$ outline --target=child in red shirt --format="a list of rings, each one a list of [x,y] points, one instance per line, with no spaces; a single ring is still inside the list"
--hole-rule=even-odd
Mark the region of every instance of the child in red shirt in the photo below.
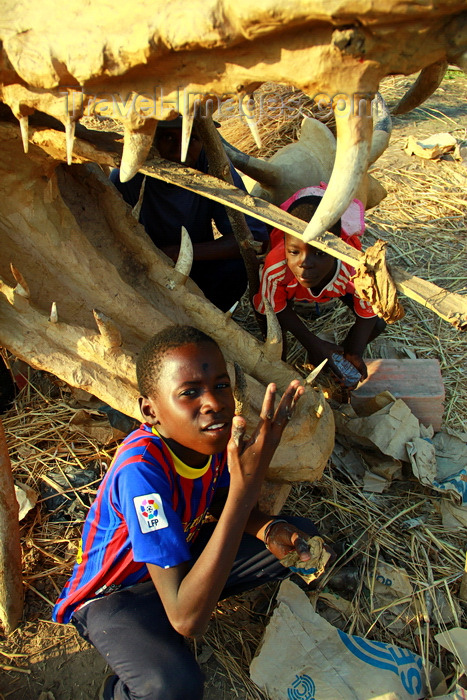
[[[355,271],[350,265],[323,252],[290,234],[274,229],[271,233],[271,250],[266,257],[262,273],[260,289],[254,298],[255,310],[261,314],[265,314],[264,299],[268,300],[276,314],[284,334],[288,330],[300,341],[307,351],[309,360],[315,367],[325,359],[338,377],[342,376],[332,355],[341,355],[354,366],[362,378],[367,378],[367,369],[362,357],[366,345],[384,330],[386,323],[376,315],[368,303],[359,298],[351,281]],[[308,329],[293,308],[294,301],[322,303],[336,297],[350,307],[355,316],[355,322],[340,346],[321,339]],[[355,198],[338,223],[330,231],[357,249],[361,249],[360,237],[364,229],[363,205]],[[325,191],[325,186],[303,188],[283,204],[281,208],[306,221],[310,221]]]

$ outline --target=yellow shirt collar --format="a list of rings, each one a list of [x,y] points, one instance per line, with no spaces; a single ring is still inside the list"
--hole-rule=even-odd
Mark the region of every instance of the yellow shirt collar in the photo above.
[[[210,455],[205,465],[199,468],[191,467],[182,462],[169,447],[162,436],[158,432],[156,428],[152,426],[152,433],[157,436],[163,441],[170,453],[176,472],[181,476],[190,479],[195,479],[203,476],[211,466],[212,456]]]

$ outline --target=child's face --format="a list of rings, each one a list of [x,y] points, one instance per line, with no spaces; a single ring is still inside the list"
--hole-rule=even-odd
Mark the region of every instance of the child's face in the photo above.
[[[178,457],[189,466],[200,466],[206,462],[206,456],[224,450],[230,437],[232,419],[234,415],[235,406],[229,377],[223,356],[219,349],[211,342],[199,344],[192,343],[168,351],[162,358],[163,365],[157,387],[157,394],[141,398],[141,410],[147,422],[155,426],[159,433]]]
[[[174,162],[181,163],[181,153],[182,129],[175,127],[162,127],[156,133],[156,138],[155,143],[161,157]],[[189,167],[194,167],[202,149],[202,143],[193,128],[188,148],[186,159],[184,164]]]
[[[301,286],[312,289],[318,287],[321,289],[332,280],[336,267],[336,260],[331,256],[306,243],[302,240],[290,234],[285,234],[285,249],[287,264],[290,269]]]

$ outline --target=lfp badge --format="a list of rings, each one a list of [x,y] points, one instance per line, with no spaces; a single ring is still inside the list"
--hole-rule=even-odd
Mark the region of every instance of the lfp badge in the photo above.
[[[158,494],[152,493],[136,497],[133,500],[140,527],[143,534],[168,527],[168,523],[164,511],[161,499]]]

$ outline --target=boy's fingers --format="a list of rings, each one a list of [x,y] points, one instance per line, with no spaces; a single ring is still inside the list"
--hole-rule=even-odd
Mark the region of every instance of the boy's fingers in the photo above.
[[[294,547],[299,556],[301,561],[307,561],[311,558],[310,549],[306,540],[301,536],[297,532],[293,534],[291,540]]]
[[[241,447],[243,439],[246,429],[246,422],[244,418],[240,416],[234,416],[232,423],[231,439],[237,448]]]
[[[274,423],[283,428],[292,417],[295,406],[299,398],[304,392],[304,387],[300,385],[300,380],[295,380],[289,384],[288,388],[281,398],[281,400],[274,416]]]
[[[261,419],[264,421],[271,421],[274,416],[274,407],[276,390],[276,386],[273,382],[267,386],[264,397],[260,414]]]

